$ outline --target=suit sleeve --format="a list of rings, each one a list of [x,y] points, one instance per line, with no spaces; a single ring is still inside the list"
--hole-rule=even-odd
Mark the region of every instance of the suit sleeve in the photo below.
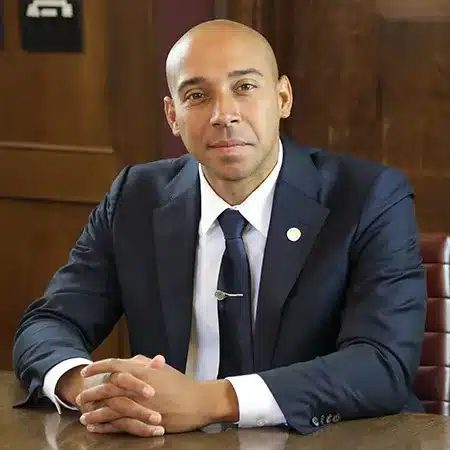
[[[108,335],[123,313],[114,260],[114,246],[112,232],[114,212],[128,171],[127,167],[119,175],[102,202],[93,210],[85,227],[70,254],[67,264],[57,271],[42,298],[31,304],[24,314],[14,339],[13,354],[13,362],[16,375],[29,392],[28,398],[17,406],[47,406],[49,402],[42,389],[45,374],[58,363],[71,358],[90,358],[90,354]]]
[[[308,434],[325,426],[332,421],[372,417],[397,413],[404,408],[411,393],[412,383],[418,368],[423,339],[426,309],[426,286],[424,270],[421,263],[420,248],[411,187],[404,177],[392,169],[385,169],[374,183],[364,206],[350,252],[351,265],[343,315],[335,352],[313,360],[259,373],[272,392],[290,427],[303,434]]]

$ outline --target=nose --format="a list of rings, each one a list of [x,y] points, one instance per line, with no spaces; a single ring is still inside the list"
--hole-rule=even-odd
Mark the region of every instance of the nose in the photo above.
[[[222,93],[217,95],[214,103],[210,121],[213,126],[217,128],[228,127],[232,125],[240,122],[240,116],[239,109],[237,103],[233,97],[232,93]]]

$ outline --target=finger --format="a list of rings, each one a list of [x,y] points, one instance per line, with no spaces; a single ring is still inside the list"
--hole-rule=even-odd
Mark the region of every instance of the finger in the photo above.
[[[105,424],[90,425],[86,426],[88,431],[102,434],[122,432],[142,437],[161,436],[166,432],[163,427],[145,424],[135,419],[125,418],[121,418]]]
[[[140,404],[128,398],[124,397],[116,397],[105,401],[106,406],[107,406],[116,412],[120,414],[121,417],[126,417],[139,420],[140,421],[147,424],[159,425],[162,419],[161,414],[151,409],[147,408]]]
[[[163,368],[166,362],[165,357],[162,355],[156,355],[153,359],[145,357],[146,356],[141,355],[137,355],[132,358],[132,360],[133,360],[143,364],[143,367],[147,367],[156,369],[157,368]]]
[[[166,360],[164,356],[162,355],[156,355],[152,360],[149,366],[155,369],[159,368],[163,368],[165,366]]]
[[[133,373],[136,370],[142,367],[142,363],[138,361],[130,359],[123,359],[111,358],[109,359],[101,360],[93,363],[83,368],[80,372],[81,375],[86,378],[99,374],[104,373],[129,372]]]
[[[80,418],[81,423],[86,426],[90,424],[95,425],[104,423],[108,423],[118,419],[124,417],[123,414],[116,411],[109,407],[105,406],[91,412],[83,414]],[[159,425],[161,422],[161,417],[158,413],[154,412],[149,415],[147,410],[136,417],[129,417],[141,421],[144,423],[151,425]]]
[[[153,367],[153,361],[157,368],[163,367],[166,361],[163,355],[157,355],[153,360],[142,355],[138,355],[130,359],[123,359],[111,358],[95,362],[83,368],[80,372],[83,377],[89,377],[97,374],[123,372],[130,372],[135,374],[143,369],[141,368]]]
[[[140,379],[131,374],[132,373],[123,372],[121,373],[113,373],[110,377],[109,382],[117,387],[127,391],[133,392],[140,395],[150,398],[154,396],[155,392],[154,388],[149,385]]]
[[[98,402],[107,399],[121,396],[128,397],[132,397],[137,394],[134,392],[129,392],[111,383],[104,383],[104,384],[87,389],[83,391],[77,396],[76,401],[77,405],[83,408],[87,404],[93,402]]]
[[[94,425],[104,423],[108,423],[123,417],[122,413],[116,411],[109,406],[105,406],[91,412],[83,414],[80,418],[81,423],[86,426],[90,424]],[[146,410],[144,407],[142,411],[136,411],[136,415],[133,411],[134,416],[129,418],[137,419],[144,423],[152,425],[159,425],[162,419],[160,414],[156,412]]]
[[[152,359],[140,354],[138,354],[131,358],[131,360],[146,364],[151,363]]]
[[[101,407],[102,406],[102,402],[86,402],[88,403],[81,404],[77,404],[79,412],[82,414],[87,413],[85,412],[90,412]]]
[[[90,424],[106,423],[111,422],[122,417],[121,414],[111,409],[110,407],[105,406],[98,409],[82,414],[80,418],[81,423],[86,426]]]

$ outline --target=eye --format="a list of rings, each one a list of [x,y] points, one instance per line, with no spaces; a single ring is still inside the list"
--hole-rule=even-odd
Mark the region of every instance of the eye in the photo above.
[[[250,91],[257,87],[256,86],[250,83],[242,83],[238,88],[238,90],[243,91]]]
[[[204,98],[204,94],[201,92],[192,92],[186,96],[186,100],[189,101],[198,101]]]

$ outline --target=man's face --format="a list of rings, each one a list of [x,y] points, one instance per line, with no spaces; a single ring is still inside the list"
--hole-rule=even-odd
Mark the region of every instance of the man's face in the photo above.
[[[174,134],[181,137],[186,148],[203,166],[206,175],[210,182],[219,181],[238,181],[248,179],[262,182],[276,163],[278,151],[279,123],[281,117],[286,117],[290,114],[291,98],[286,99],[290,94],[289,82],[285,76],[278,80],[265,52],[261,50],[261,44],[251,39],[241,39],[238,34],[228,34],[227,39],[203,41],[193,39],[186,47],[182,57],[173,72],[171,82],[173,99],[165,99],[166,114]]]

